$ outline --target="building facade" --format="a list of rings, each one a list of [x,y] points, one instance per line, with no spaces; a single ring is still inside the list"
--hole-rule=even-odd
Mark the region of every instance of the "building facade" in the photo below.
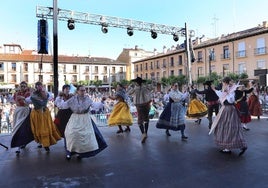
[[[0,56],[0,82],[3,88],[7,84],[11,84],[18,85],[21,81],[25,81],[31,85],[38,81],[42,81],[48,90],[52,91],[54,80],[53,70],[54,70],[53,60],[53,56],[50,55],[38,54],[34,51],[30,50],[22,50],[21,46],[16,44],[4,44],[1,49]],[[126,79],[126,63],[117,60],[113,60],[108,58],[92,57],[64,56],[59,55],[58,59],[59,83],[59,87],[67,82],[75,84],[80,81],[85,81],[87,80],[92,81],[101,80],[103,85],[110,85],[114,82],[119,82],[124,79]]]
[[[192,41],[196,60],[188,66],[186,53],[184,47],[178,47],[156,55],[133,62],[135,71],[135,76],[139,76],[145,79],[151,79],[160,81],[162,77],[168,77],[172,75],[176,76],[181,75],[186,75],[191,74],[193,82],[195,81],[200,77],[209,76],[211,72],[216,72],[218,75],[225,76],[229,73],[235,73],[237,74],[246,73],[250,79],[259,79],[262,85],[267,85],[266,80],[268,72],[267,73],[268,63],[268,53],[267,49],[268,37],[268,28],[267,22],[263,22],[263,24],[247,30],[226,35],[213,39],[202,41],[198,38]]]

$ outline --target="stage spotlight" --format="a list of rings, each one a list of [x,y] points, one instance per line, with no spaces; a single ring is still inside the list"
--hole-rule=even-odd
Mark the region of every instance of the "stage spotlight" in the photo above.
[[[102,24],[102,26],[101,31],[106,34],[108,31],[108,30],[107,26],[108,28],[107,24]]]
[[[133,29],[132,27],[128,27],[127,29],[127,33],[130,37],[131,36],[134,34]]]
[[[158,38],[157,37],[157,33],[153,30],[151,30],[151,37],[154,39]]]
[[[179,39],[179,38],[177,34],[173,34],[173,39],[176,43]]]
[[[67,25],[67,27],[70,29],[68,30],[73,30],[75,27],[74,20],[73,19],[69,19]]]

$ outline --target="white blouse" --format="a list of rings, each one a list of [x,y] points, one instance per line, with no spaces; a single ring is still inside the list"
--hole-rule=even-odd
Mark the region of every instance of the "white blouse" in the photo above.
[[[93,102],[92,99],[89,98],[89,96],[85,96],[81,97],[81,96],[76,95],[65,101],[62,99],[58,99],[57,102],[57,106],[62,109],[66,109],[69,108],[74,112],[72,113],[76,113],[80,114],[85,113],[91,110],[89,110]]]

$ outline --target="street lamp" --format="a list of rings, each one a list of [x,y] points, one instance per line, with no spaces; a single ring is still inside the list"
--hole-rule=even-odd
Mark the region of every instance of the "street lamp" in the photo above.
[[[211,71],[212,73],[211,66],[211,62],[214,58],[214,48],[211,48],[209,51],[209,79],[211,79]]]

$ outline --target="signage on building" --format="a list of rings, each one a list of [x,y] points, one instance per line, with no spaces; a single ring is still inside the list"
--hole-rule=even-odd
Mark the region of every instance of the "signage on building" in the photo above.
[[[254,72],[254,76],[264,75],[268,74],[268,69],[255,69]]]

